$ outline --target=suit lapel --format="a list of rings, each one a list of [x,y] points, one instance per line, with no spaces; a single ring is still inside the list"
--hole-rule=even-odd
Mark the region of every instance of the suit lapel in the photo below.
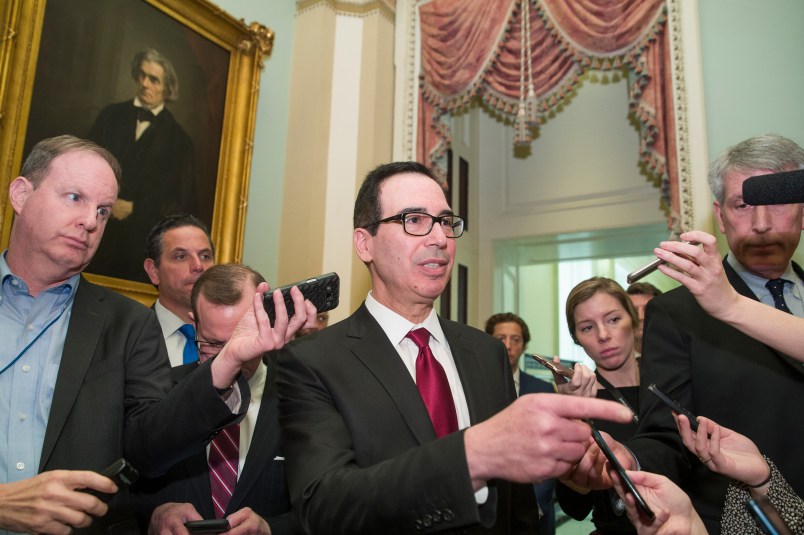
[[[104,300],[103,295],[97,291],[95,286],[82,277],[77,289],[65,340],[43,444],[40,466],[40,470],[47,466],[47,462],[63,429],[68,416],[72,409],[91,363],[101,334],[105,325]]]
[[[275,379],[276,367],[273,361],[268,361],[267,366],[264,389],[255,427],[242,471],[227,509],[228,514],[241,508],[241,503],[249,493],[261,474],[265,473],[266,465],[274,460],[275,456],[281,452],[279,447],[281,435],[278,424],[278,406]]]
[[[363,304],[348,321],[347,336],[347,344],[351,346],[352,352],[383,386],[403,416],[410,430],[421,444],[435,439],[435,433],[428,413],[416,386],[400,357],[380,326]]]
[[[471,425],[485,419],[489,416],[484,409],[488,404],[488,392],[486,387],[489,379],[483,376],[483,370],[487,369],[479,359],[483,358],[475,349],[465,342],[459,329],[455,328],[455,324],[446,322],[439,317],[440,324],[449,344],[461,382],[467,403]]]
[[[753,293],[745,282],[730,265],[724,257],[723,263],[724,269],[728,279],[737,292],[751,299],[758,301],[757,296]],[[769,347],[769,349],[787,363],[798,373],[804,375],[804,365],[799,361],[773,348]],[[794,270],[804,281],[804,273],[798,265],[793,263]]]

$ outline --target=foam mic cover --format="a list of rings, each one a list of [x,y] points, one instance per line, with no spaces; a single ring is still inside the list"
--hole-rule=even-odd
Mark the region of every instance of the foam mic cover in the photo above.
[[[767,205],[800,203],[804,202],[804,170],[790,171],[750,177],[743,182],[743,201],[750,205]]]

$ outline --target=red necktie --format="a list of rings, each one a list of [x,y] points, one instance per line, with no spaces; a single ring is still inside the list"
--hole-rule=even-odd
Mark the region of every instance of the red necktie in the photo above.
[[[210,444],[208,461],[211,491],[216,518],[223,518],[227,507],[232,496],[237,480],[239,460],[239,441],[240,435],[239,424],[233,424],[220,431]]]
[[[419,349],[416,364],[416,381],[418,389],[426,406],[438,439],[458,429],[456,410],[445,371],[433,354],[429,346],[430,333],[424,327],[408,332],[406,337],[411,339]]]

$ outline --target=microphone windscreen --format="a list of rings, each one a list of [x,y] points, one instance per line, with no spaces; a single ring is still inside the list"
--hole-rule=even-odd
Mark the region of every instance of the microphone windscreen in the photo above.
[[[804,203],[804,170],[790,171],[750,177],[743,182],[743,201],[750,205],[766,205]]]

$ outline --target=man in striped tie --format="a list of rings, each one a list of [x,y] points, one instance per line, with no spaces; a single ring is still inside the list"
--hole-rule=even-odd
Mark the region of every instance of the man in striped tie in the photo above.
[[[207,448],[177,464],[162,478],[142,482],[144,489],[143,526],[150,523],[150,532],[172,532],[190,520],[226,518],[232,528],[239,526],[254,533],[290,534],[298,532],[298,523],[291,511],[285,475],[274,380],[276,368],[272,354],[267,354],[251,363],[243,372],[248,377],[251,401],[244,419],[225,428],[212,439]],[[264,288],[265,279],[249,267],[237,264],[224,264],[211,267],[198,279],[191,296],[192,310],[201,362],[215,357],[230,338],[242,316],[253,306],[253,297],[258,288]],[[196,369],[198,363],[173,368],[174,381],[178,382]],[[295,328],[286,332],[289,341],[295,333]],[[313,308],[309,315],[313,323],[316,314]]]

